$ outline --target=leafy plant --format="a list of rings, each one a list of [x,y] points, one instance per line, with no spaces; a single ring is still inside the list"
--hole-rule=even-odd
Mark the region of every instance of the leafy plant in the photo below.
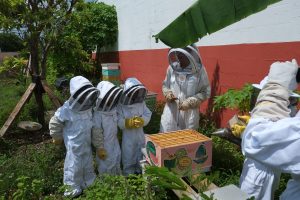
[[[225,93],[223,95],[217,96],[214,97],[214,110],[218,110],[226,108],[234,109],[238,109],[241,113],[246,113],[250,111],[250,104],[251,96],[253,89],[252,85],[250,84],[245,84],[243,88],[240,90],[230,89]]]
[[[201,196],[203,200],[218,200],[214,198],[214,193],[211,193],[209,196],[205,194],[205,193],[200,191],[200,196]]]
[[[18,196],[19,200],[24,195],[26,196],[28,192],[34,195],[42,194],[42,195],[54,193],[62,184],[63,167],[63,163],[62,161],[64,156],[63,149],[57,147],[52,144],[45,144],[41,143],[43,144],[33,146],[33,145],[28,146],[24,146],[14,153],[12,157],[3,158],[0,164],[0,171],[6,173],[0,173],[0,178],[3,184],[0,184],[0,193],[5,195],[9,199]]]
[[[3,52],[13,52],[22,50],[24,48],[23,41],[22,39],[15,34],[13,33],[7,32],[3,32],[5,33],[0,33],[0,50]]]
[[[15,85],[15,80],[13,79],[1,79],[0,82],[0,127],[4,124],[8,117],[10,113],[13,109],[17,103],[19,99],[22,95],[25,90],[25,87],[21,85]]]
[[[178,176],[177,176],[172,172],[170,172],[167,168],[163,167],[149,166],[147,166],[145,172],[146,175],[151,177],[151,183],[157,186],[167,189],[186,190],[186,186],[183,183]]]
[[[57,42],[53,49],[54,50],[49,53],[49,57],[47,61],[48,70],[47,79],[52,85],[58,77],[64,76],[68,78],[72,77],[75,75],[82,75],[86,76],[92,73],[93,69],[92,63],[90,62],[89,53],[84,50],[81,42],[79,37],[74,33],[65,32],[67,33],[62,33],[63,37],[57,39]]]
[[[2,64],[0,66],[0,74],[4,72],[9,72],[11,76],[13,76],[17,78],[18,82],[25,85],[26,83],[26,79],[25,68],[26,70],[28,60],[22,57],[5,57]]]
[[[192,198],[191,198],[185,194],[183,194],[181,199],[179,200],[192,200]]]
[[[29,177],[23,176],[21,176],[17,178],[17,188],[16,192],[13,193],[13,199],[16,200],[25,200],[29,198],[30,199],[40,199],[43,189],[43,184],[44,180],[43,179],[41,180],[34,179],[31,181]]]
[[[99,3],[93,2],[89,3],[81,4],[77,7],[78,12],[76,12],[75,16],[76,20],[73,20],[72,29],[73,32],[77,32],[81,41],[84,50],[90,53],[94,50],[96,50],[95,62],[96,60],[95,66],[99,73],[102,70],[101,65],[100,54],[101,48],[106,47],[115,43],[117,39],[118,24],[117,23],[117,14],[115,6],[111,6],[106,4],[102,2]],[[82,27],[79,30],[78,27]]]
[[[110,6],[103,3],[89,2],[91,3],[80,2],[76,4],[76,9],[68,19],[70,21],[61,32],[59,37],[57,37],[52,49],[49,53],[49,58],[47,61],[48,70],[47,79],[50,83],[54,83],[55,79],[64,75],[65,77],[69,78],[75,75],[83,75],[89,77],[96,74],[100,78],[98,75],[101,73],[100,56],[100,49],[105,46],[114,44],[117,38],[117,14],[114,6]],[[97,63],[95,68],[90,56],[93,50],[97,49]]]
[[[165,103],[166,102],[160,101],[156,101],[155,105],[154,106],[154,110],[153,108],[151,119],[148,125],[144,127],[144,132],[147,134],[152,134],[159,133],[160,129],[160,123],[161,117]]]
[[[121,200],[125,199],[132,200],[154,200],[163,199],[166,197],[164,191],[160,189],[161,190],[155,190],[148,181],[149,180],[139,175],[130,175],[127,177],[123,176],[119,176],[101,175],[93,184],[85,190],[83,195],[77,199],[101,199],[105,200],[112,199]]]
[[[200,118],[198,132],[205,135],[209,135],[208,136],[217,129],[216,126],[217,128],[216,124],[210,116],[206,114],[200,113],[198,114],[200,114]]]
[[[240,173],[241,170],[243,166],[244,157],[241,152],[239,147],[225,140],[221,139],[217,137],[212,137],[213,141],[213,161],[212,171],[214,171],[218,170],[219,172],[219,176],[216,175],[217,178],[213,179],[214,183],[220,186],[223,186],[230,183],[233,184],[237,185],[239,181]]]

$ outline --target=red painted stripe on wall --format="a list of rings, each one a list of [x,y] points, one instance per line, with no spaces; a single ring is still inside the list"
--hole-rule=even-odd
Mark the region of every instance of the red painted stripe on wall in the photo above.
[[[199,47],[201,57],[207,70],[212,87],[212,96],[224,93],[230,88],[240,88],[246,83],[259,83],[260,81],[268,72],[270,64],[276,61],[284,61],[296,58],[300,65],[300,41],[295,42],[273,43],[247,44],[228,45],[218,46],[207,46]],[[167,65],[168,67],[167,55],[168,49],[157,49],[155,50],[138,50],[114,52],[110,52],[102,54],[102,62],[119,62],[121,65],[121,79],[124,80],[129,77],[136,77],[150,90],[158,93],[158,99],[163,99],[161,88],[162,82],[165,76]],[[221,117],[221,124],[225,125],[226,121],[232,116],[233,112],[225,112]],[[207,109],[208,105],[212,106],[212,100],[206,103],[201,108],[202,113]]]

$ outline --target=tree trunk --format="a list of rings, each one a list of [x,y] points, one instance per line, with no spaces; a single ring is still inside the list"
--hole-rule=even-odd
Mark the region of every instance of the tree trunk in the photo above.
[[[43,128],[45,124],[44,111],[43,96],[43,92],[44,92],[40,77],[41,76],[33,76],[33,82],[37,83],[36,84],[36,87],[34,93],[35,91],[35,98],[38,106],[37,115],[39,123],[41,123],[43,126]]]
[[[30,65],[32,73],[32,81],[37,84],[34,92],[36,101],[38,106],[38,111],[37,115],[39,123],[40,123],[44,126],[45,125],[44,112],[43,98],[42,97],[43,89],[40,78],[39,71],[39,35],[37,34],[33,34],[30,39],[30,47],[31,63]]]
[[[31,71],[32,75],[37,76],[39,75],[39,63],[38,46],[39,48],[38,42],[39,44],[38,36],[34,35],[32,35],[29,42],[30,47],[31,63],[30,62]]]
[[[96,68],[95,66],[96,70],[96,75],[100,74],[98,75],[100,75],[100,79],[101,81],[103,77],[102,74],[102,69],[101,62],[100,51],[101,47],[97,46],[95,61],[96,61]]]
[[[47,70],[46,66],[47,62],[47,58],[50,46],[50,44],[47,44],[43,50],[42,51],[41,69],[41,80],[45,80],[46,78],[46,74]]]

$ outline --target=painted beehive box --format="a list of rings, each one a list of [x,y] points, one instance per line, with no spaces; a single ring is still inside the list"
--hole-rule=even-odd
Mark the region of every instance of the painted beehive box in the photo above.
[[[209,171],[211,166],[212,160],[212,142],[210,138],[194,130],[186,129],[187,130],[182,130],[164,133],[153,134],[151,135],[146,135],[146,151],[147,153],[146,158],[148,162],[152,165],[158,166],[162,167],[163,166],[176,173],[182,176],[186,176],[192,174]]]

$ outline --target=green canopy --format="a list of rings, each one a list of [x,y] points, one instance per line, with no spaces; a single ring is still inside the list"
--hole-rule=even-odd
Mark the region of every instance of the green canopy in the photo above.
[[[277,2],[281,0],[199,0],[190,7],[165,28],[161,32],[154,36],[156,40],[160,40],[167,45],[174,48],[177,47],[183,47],[198,41],[198,38],[201,38],[209,33],[210,34],[219,30],[244,18],[252,14],[260,11],[264,9],[269,5]]]

